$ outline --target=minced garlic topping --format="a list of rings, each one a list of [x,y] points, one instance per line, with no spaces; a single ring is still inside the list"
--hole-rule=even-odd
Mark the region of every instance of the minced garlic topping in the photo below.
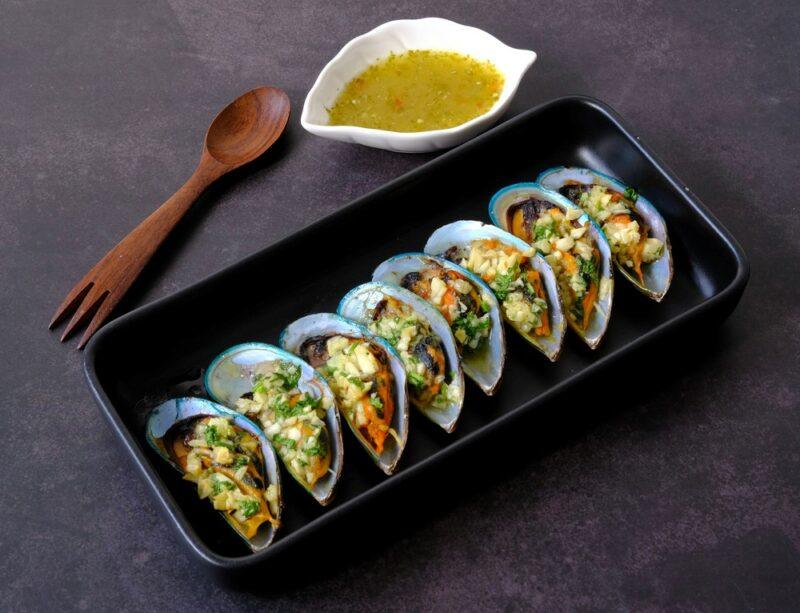
[[[263,464],[258,439],[248,432],[235,427],[227,417],[198,418],[186,439],[177,442],[183,452],[188,445],[188,454],[178,458],[184,469],[184,479],[196,483],[199,498],[209,498],[215,509],[227,513],[241,525],[246,536],[252,537],[262,521],[278,522],[273,518],[278,512],[277,488],[273,483],[265,487],[264,476],[261,472]],[[269,510],[263,507],[263,503],[269,504]]]
[[[568,317],[583,328],[587,326],[597,300],[605,297],[600,291],[608,289],[608,284],[600,284],[600,254],[589,232],[589,221],[577,226],[577,220],[582,214],[581,209],[573,208],[563,211],[557,207],[553,207],[537,217],[530,228],[530,236],[536,249],[543,254],[552,268],[557,278]]]
[[[602,185],[592,185],[590,190],[581,193],[578,204],[594,219],[600,224],[608,240],[613,252],[623,264],[629,267],[634,267],[633,254],[642,241],[642,230],[631,209],[623,198]],[[641,263],[651,263],[660,258],[663,253],[664,243],[657,238],[647,237],[641,251]]]
[[[441,341],[433,332],[427,322],[405,304],[393,299],[387,299],[388,305],[369,326],[371,331],[385,339],[397,349],[405,366],[412,401],[418,404],[441,408],[450,404],[456,397],[456,390],[446,381],[445,362]],[[434,372],[421,357],[438,366],[438,372]]]
[[[302,374],[299,366],[288,361],[278,360],[264,366],[263,371],[257,374],[250,398],[243,397],[237,401],[236,411],[256,417],[281,458],[296,477],[311,487],[326,473],[330,465],[331,453],[329,447],[329,438],[324,418],[327,398],[314,396],[297,388]]]
[[[389,421],[393,410],[393,406],[385,406],[391,399],[382,398],[376,377],[383,369],[367,341],[335,335],[326,340],[328,360],[319,369],[328,382],[337,399],[340,408],[349,422],[362,432],[372,445],[381,453],[383,446],[383,442],[390,428]],[[388,392],[391,388],[389,381],[384,381]]]
[[[435,306],[447,320],[460,349],[477,350],[490,337],[492,321],[488,313],[490,309],[488,298],[481,293],[481,289],[456,272],[442,268],[432,268],[409,274],[403,278],[401,285],[417,294]]]
[[[458,263],[482,277],[495,293],[508,320],[524,333],[528,333],[542,326],[547,310],[547,302],[539,296],[526,276],[528,266],[524,259],[531,257],[532,252],[523,252],[492,240],[476,240],[471,243],[467,255]]]

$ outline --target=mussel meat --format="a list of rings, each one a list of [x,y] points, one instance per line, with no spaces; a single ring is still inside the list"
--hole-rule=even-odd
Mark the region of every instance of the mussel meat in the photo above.
[[[521,335],[552,361],[556,360],[560,354],[566,325],[556,278],[550,265],[525,242],[500,228],[477,221],[462,220],[445,225],[435,231],[425,245],[424,253],[440,256],[457,264],[481,277],[492,290],[499,301],[504,319]]]
[[[383,338],[398,351],[405,367],[410,400],[427,417],[450,433],[454,429],[462,408],[464,396],[463,375],[454,338],[449,325],[442,315],[427,302],[412,292],[401,287],[379,282],[362,284],[350,291],[340,302],[338,313],[342,316],[365,326],[374,334]]]
[[[572,167],[555,167],[542,172],[536,180],[544,187],[560,193],[582,209],[599,224],[609,242],[617,268],[628,279],[645,295],[657,301],[661,301],[669,288],[673,274],[672,254],[665,221],[654,206],[645,198],[615,178],[600,172],[584,168]]]
[[[501,378],[505,359],[505,341],[499,304],[491,289],[477,276],[465,269],[445,259],[420,253],[409,253],[393,257],[380,264],[373,273],[373,280],[396,284],[413,292],[437,308],[449,323],[458,348],[464,373],[471,378],[490,396],[494,392]]]
[[[280,479],[274,452],[259,428],[247,418],[222,406],[201,398],[177,398],[163,403],[150,412],[147,422],[146,437],[151,446],[189,481],[196,484],[198,496],[202,499],[208,499],[252,550],[256,551],[269,546],[280,524],[281,504]]]
[[[494,195],[489,204],[490,217],[495,225],[510,232],[535,248],[550,264],[557,278],[568,324],[592,350],[598,346],[608,326],[613,300],[613,270],[610,247],[604,235],[592,220],[578,207],[561,195],[534,183],[520,183],[503,188]]]
[[[376,463],[387,474],[392,474],[399,461],[406,443],[408,432],[408,407],[405,370],[401,358],[394,348],[383,339],[372,334],[364,327],[333,313],[319,313],[302,317],[285,328],[280,337],[280,343],[283,348],[305,360],[325,378],[336,398],[338,407],[354,434]]]
[[[262,428],[292,477],[323,505],[330,501],[341,472],[343,454],[340,422],[334,396],[323,377],[301,359],[277,347],[262,343],[244,343],[230,348],[214,359],[206,372],[204,380],[207,392],[212,399],[254,419]]]

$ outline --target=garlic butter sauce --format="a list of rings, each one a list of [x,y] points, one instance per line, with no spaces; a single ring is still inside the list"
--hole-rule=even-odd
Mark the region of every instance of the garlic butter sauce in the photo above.
[[[455,127],[489,111],[499,97],[504,85],[504,77],[491,62],[481,61],[452,51],[412,50],[401,54],[393,54],[373,64],[347,84],[329,111],[329,125],[348,125],[402,132],[417,132]]]

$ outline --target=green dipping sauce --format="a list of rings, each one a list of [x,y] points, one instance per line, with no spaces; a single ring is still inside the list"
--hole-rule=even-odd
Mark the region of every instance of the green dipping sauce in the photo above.
[[[370,66],[346,85],[329,112],[329,125],[349,125],[400,132],[416,132],[448,128],[460,125],[489,111],[499,97],[504,85],[504,77],[491,62],[479,61],[456,52],[425,50],[413,50],[399,55],[391,54],[386,58]]]

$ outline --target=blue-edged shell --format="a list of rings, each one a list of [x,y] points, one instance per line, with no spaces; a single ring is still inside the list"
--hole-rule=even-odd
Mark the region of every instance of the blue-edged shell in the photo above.
[[[549,335],[543,336],[527,333],[509,319],[501,304],[504,319],[524,338],[552,361],[557,360],[562,348],[566,323],[557,281],[551,267],[541,255],[533,254],[533,250],[527,243],[498,227],[477,221],[461,220],[440,227],[429,237],[424,249],[425,253],[440,256],[458,263],[467,258],[474,240],[495,240],[524,254],[533,270],[538,271],[542,279],[547,301],[550,330]]]
[[[183,474],[183,469],[175,462],[166,449],[163,439],[174,426],[192,419],[206,417],[226,417],[237,427],[255,436],[259,441],[264,464],[265,487],[273,484],[277,491],[277,512],[273,514],[276,520],[280,521],[282,506],[280,475],[277,458],[273,449],[260,428],[248,418],[232,410],[206,399],[190,397],[170,399],[156,407],[149,413],[146,424],[146,439],[155,451],[179,472]],[[221,513],[226,520],[253,551],[263,550],[273,541],[277,528],[269,522],[262,524],[254,537],[248,539],[226,513]]]
[[[505,360],[505,337],[499,303],[490,288],[478,277],[469,271],[443,258],[419,253],[408,253],[395,256],[381,263],[374,271],[372,277],[373,281],[381,281],[402,286],[404,280],[409,273],[418,273],[433,269],[441,269],[453,272],[472,286],[488,309],[489,320],[491,327],[488,338],[478,349],[461,348],[461,363],[465,374],[475,381],[488,396],[493,394],[502,377]]]
[[[346,422],[357,439],[379,467],[388,475],[393,473],[402,455],[408,436],[408,401],[405,369],[399,355],[393,347],[383,339],[370,333],[365,327],[334,313],[318,313],[303,317],[293,322],[283,330],[280,336],[280,345],[287,351],[299,355],[303,345],[307,340],[317,338],[326,338],[336,335],[363,340],[382,353],[388,363],[393,381],[393,395],[395,407],[390,426],[394,433],[387,436],[381,455],[377,452],[356,426],[344,415]]]
[[[389,297],[403,304],[425,321],[441,343],[445,359],[445,381],[449,389],[449,401],[443,406],[438,407],[422,403],[411,393],[408,398],[425,416],[448,432],[454,430],[462,409],[464,397],[464,387],[463,374],[454,338],[447,322],[437,309],[415,294],[398,286],[377,282],[369,282],[361,285],[353,289],[345,295],[338,307],[338,314],[346,318],[366,326],[373,322],[373,315],[377,307]]]
[[[294,355],[275,346],[258,342],[250,342],[234,346],[224,351],[212,361],[205,373],[204,382],[207,393],[213,400],[235,410],[238,399],[252,391],[256,375],[272,363],[279,361],[289,362],[300,367],[301,375],[298,385],[299,392],[305,392],[316,398],[321,398],[326,408],[325,417],[331,454],[329,471],[327,475],[318,479],[313,487],[309,488],[307,483],[287,462],[283,463],[290,475],[322,505],[328,504],[332,498],[337,483],[341,474],[343,462],[343,449],[340,420],[333,393],[322,376],[308,364]]]
[[[613,299],[613,270],[611,249],[604,235],[598,226],[586,213],[582,213],[575,221],[590,236],[600,255],[600,266],[597,272],[600,279],[600,291],[591,314],[588,325],[585,329],[567,313],[567,323],[590,348],[595,349],[599,344],[607,329],[612,309]],[[499,190],[491,199],[489,205],[489,215],[493,224],[513,234],[509,219],[509,212],[516,204],[533,199],[559,209],[563,212],[574,211],[576,216],[582,210],[565,197],[536,183],[518,183]],[[525,236],[517,236],[519,238],[527,241]]]
[[[640,291],[651,299],[660,302],[668,291],[673,277],[673,269],[672,252],[665,221],[655,207],[644,196],[636,195],[633,205],[635,213],[648,224],[650,236],[660,240],[664,246],[663,254],[654,262],[642,265],[643,283],[630,269],[615,257],[615,262],[619,271]],[[600,185],[622,195],[633,192],[629,187],[614,177],[601,172],[585,168],[559,166],[543,171],[536,180],[545,188],[562,193],[569,190],[570,185],[588,186]]]

